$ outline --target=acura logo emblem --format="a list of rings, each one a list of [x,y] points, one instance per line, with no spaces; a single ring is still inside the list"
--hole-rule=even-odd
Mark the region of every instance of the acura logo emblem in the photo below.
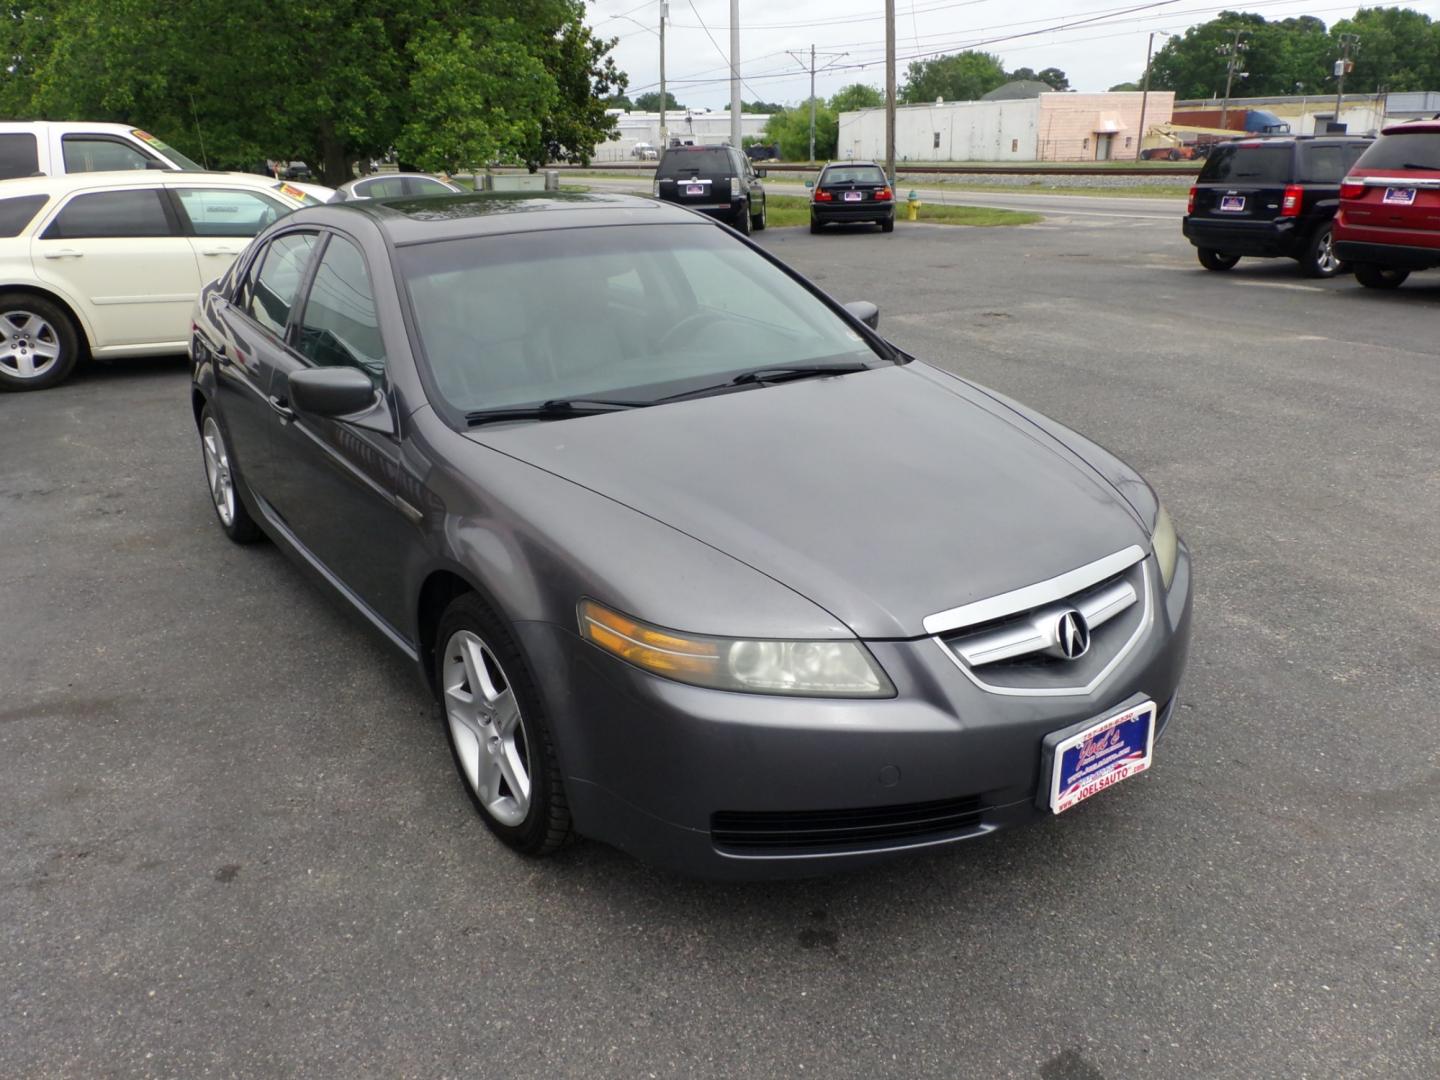
[[[1059,618],[1057,625],[1057,637],[1059,650],[1066,659],[1073,660],[1080,658],[1088,651],[1090,644],[1090,631],[1085,619],[1077,610],[1071,609],[1063,613]]]

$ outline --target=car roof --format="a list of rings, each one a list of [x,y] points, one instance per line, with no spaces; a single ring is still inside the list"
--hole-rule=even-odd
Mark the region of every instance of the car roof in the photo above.
[[[122,134],[129,135],[138,129],[134,125],[111,122],[41,121],[0,121],[0,132],[9,133],[56,129],[62,133],[90,132]]]
[[[83,172],[0,180],[0,197],[42,193],[53,196],[62,196],[76,190],[89,190],[155,184],[163,186],[186,186],[198,183],[276,191],[279,184],[274,178],[245,173],[138,169],[103,172]]]
[[[1417,120],[1395,125],[1388,126],[1382,129],[1382,134],[1388,135],[1414,133],[1429,134],[1435,134],[1440,133],[1440,117],[1436,118]]]
[[[879,163],[868,160],[858,160],[848,161],[831,161],[826,163],[822,169],[837,168],[860,167],[867,167],[880,168],[882,167]]]
[[[401,172],[389,173],[381,172],[359,177],[342,184],[338,190],[351,190],[357,185],[380,180],[401,178],[426,179],[441,183],[448,183],[436,175],[419,172]]]
[[[708,218],[679,206],[649,198],[611,193],[509,192],[381,198],[333,203],[303,209],[286,218],[287,223],[311,223],[342,228],[354,222],[356,214],[368,217],[398,246],[444,240],[511,233],[623,225],[668,224],[715,224]]]
[[[673,152],[709,151],[724,150],[728,151],[733,148],[728,144],[722,143],[720,144],[695,144],[676,146],[666,148],[666,153]]]
[[[1339,145],[1373,141],[1373,136],[1356,134],[1337,134],[1315,135],[1284,134],[1280,135],[1251,134],[1216,144],[1216,148],[1225,146],[1244,147],[1254,147],[1276,145]]]

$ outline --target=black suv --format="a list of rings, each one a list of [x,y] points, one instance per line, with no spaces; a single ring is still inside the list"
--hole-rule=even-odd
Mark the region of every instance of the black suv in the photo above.
[[[1215,145],[1191,190],[1182,232],[1196,247],[1199,260],[1207,270],[1229,271],[1242,257],[1285,257],[1297,260],[1303,274],[1313,277],[1333,277],[1342,267],[1332,247],[1331,224],[1339,204],[1340,183],[1350,168],[1373,140],[1367,137],[1319,136],[1247,138]]]
[[[653,193],[657,198],[704,212],[728,222],[744,234],[766,228],[765,192],[761,180],[766,171],[755,169],[747,156],[728,145],[688,145],[666,148],[657,165]]]

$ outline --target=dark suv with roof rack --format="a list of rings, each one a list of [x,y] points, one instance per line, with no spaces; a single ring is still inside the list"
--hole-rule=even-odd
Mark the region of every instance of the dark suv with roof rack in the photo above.
[[[721,218],[746,235],[766,227],[766,198],[761,180],[766,170],[756,168],[746,155],[728,145],[686,145],[666,148],[657,165],[653,190],[654,197]]]
[[[1294,258],[1307,277],[1333,277],[1342,267],[1332,245],[1332,222],[1339,205],[1341,180],[1373,140],[1357,136],[1287,136],[1241,139],[1214,146],[1191,192],[1182,231],[1197,249],[1198,259],[1207,270],[1224,271],[1233,268],[1241,257]]]

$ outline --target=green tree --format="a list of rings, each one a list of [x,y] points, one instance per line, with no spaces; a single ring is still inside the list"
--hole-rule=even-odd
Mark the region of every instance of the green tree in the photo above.
[[[762,100],[746,101],[741,100],[741,113],[764,114],[774,113],[783,110],[784,106],[780,104],[767,102]]]
[[[1345,89],[1350,92],[1373,93],[1381,89],[1396,92],[1430,90],[1440,87],[1440,27],[1426,15],[1408,8],[1362,8],[1353,18],[1338,21],[1332,28],[1331,52],[1327,59],[1332,63],[1341,56],[1339,35],[1346,33],[1358,35],[1361,41],[1352,54],[1354,69],[1345,79]]]
[[[634,97],[634,106],[636,110],[647,112],[658,112],[661,108],[661,97],[658,91],[651,91]],[[674,95],[667,91],[665,95],[665,108],[669,111],[683,111],[686,107],[678,102]]]
[[[1108,92],[1138,92],[1143,88],[1140,84],[1133,82],[1122,82],[1109,87]]]
[[[942,98],[948,101],[976,100],[1008,80],[1000,59],[992,54],[974,51],[965,52],[910,63],[900,96],[905,103],[919,103]]]
[[[633,109],[634,106],[630,98],[624,93],[615,93],[605,99],[604,103],[607,108],[616,108],[628,110]]]
[[[885,101],[883,92],[872,86],[862,83],[855,83],[841,89],[830,100],[830,106],[837,114],[843,112],[883,106]]]
[[[767,140],[778,145],[781,159],[802,161],[809,159],[810,117],[810,102],[808,100],[798,106],[771,114],[765,129]],[[815,160],[829,160],[835,156],[838,139],[838,115],[831,106],[820,99],[816,99],[815,140]]]
[[[1048,67],[1038,72],[1037,80],[1043,82],[1052,87],[1053,90],[1062,92],[1071,89],[1068,77],[1064,71],[1055,67]]]

